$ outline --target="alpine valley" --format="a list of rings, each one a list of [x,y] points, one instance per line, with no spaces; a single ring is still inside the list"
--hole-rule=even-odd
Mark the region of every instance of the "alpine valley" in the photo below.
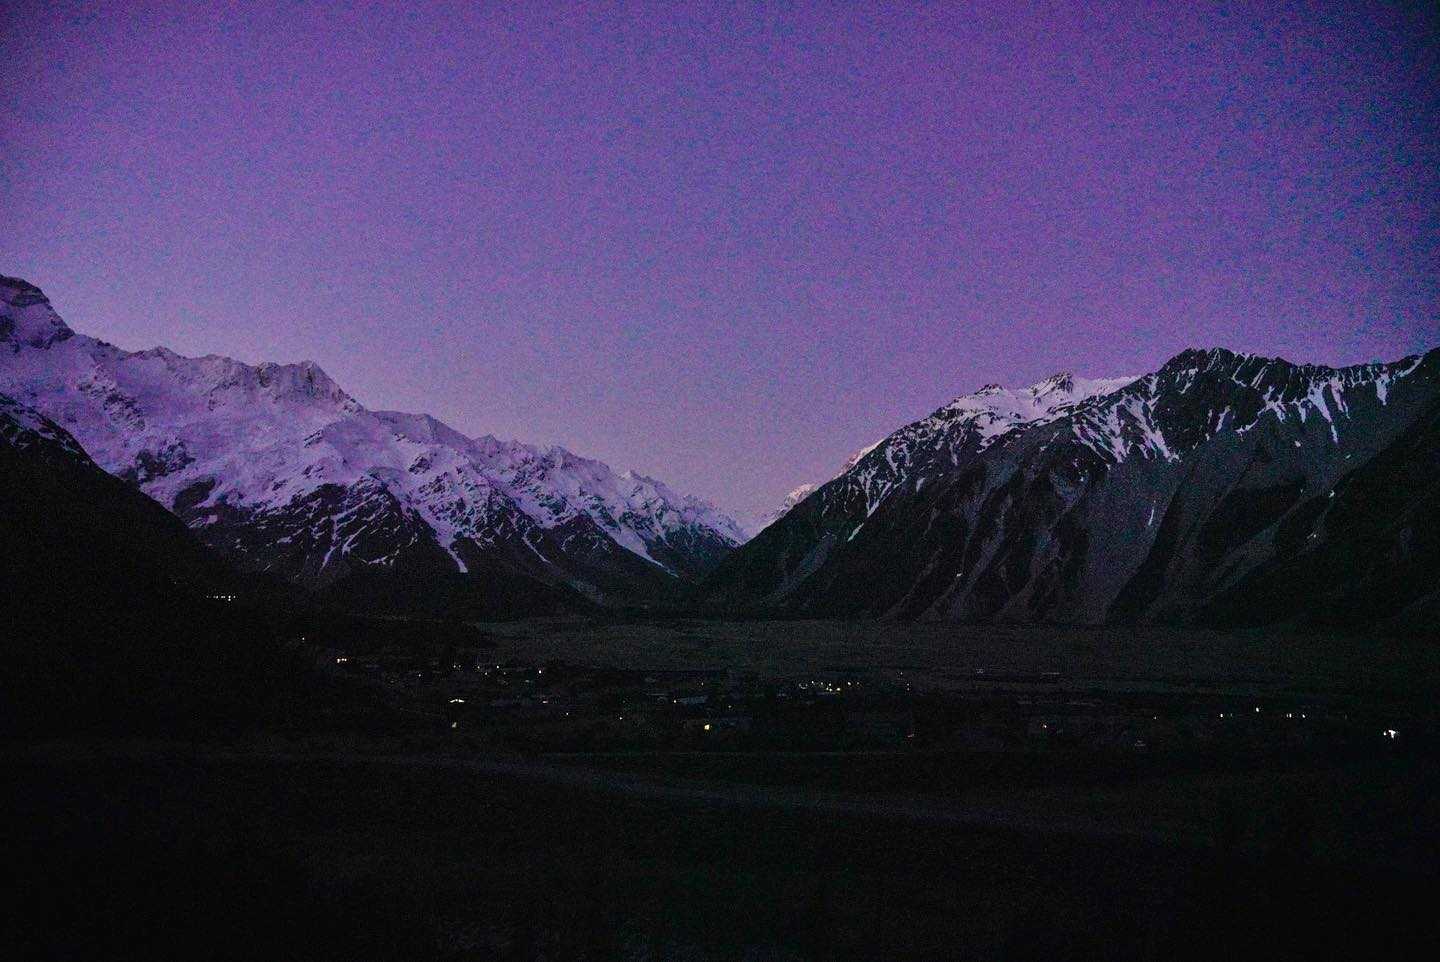
[[[544,614],[608,603],[643,604],[674,600],[745,538],[737,523],[699,499],[677,494],[660,481],[577,456],[568,450],[464,435],[427,415],[368,410],[311,362],[249,365],[221,356],[183,357],[162,347],[134,353],[74,332],[60,319],[41,290],[22,280],[0,277],[0,391],[12,408],[84,452],[77,452],[174,512],[219,556],[241,570],[280,576],[345,606],[412,613],[494,615]]]
[[[1230,626],[1299,623],[1400,628],[1432,623],[1440,600],[1440,352],[1338,369],[1216,350],[1182,352],[1151,374],[1099,379],[1060,374],[1024,389],[984,386],[856,453],[829,482],[796,488],[754,539],[714,507],[655,480],[554,448],[466,436],[429,416],[367,409],[312,363],[248,365],[222,356],[187,358],[162,348],[132,353],[70,330],[38,287],[0,277],[0,388],[13,437],[98,492],[152,542],[194,559],[197,548],[122,492],[142,492],[178,517],[197,539],[236,570],[287,580],[343,607],[410,614],[487,617],[539,615],[609,606],[657,606],[717,615],[1099,623],[1154,621]],[[96,464],[122,483],[118,488],[95,481]]]

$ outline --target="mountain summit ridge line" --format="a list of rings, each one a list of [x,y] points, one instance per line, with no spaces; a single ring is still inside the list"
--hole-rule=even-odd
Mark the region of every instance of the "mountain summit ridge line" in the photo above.
[[[368,409],[342,389],[315,362],[249,364],[216,355],[188,358],[162,347],[130,352],[70,330],[36,285],[5,277],[0,280],[0,388],[64,426],[105,469],[128,480],[185,520],[215,549],[243,567],[272,571],[309,585],[328,585],[359,574],[402,568],[470,575],[480,568],[563,587],[595,600],[665,595],[672,582],[693,580],[745,537],[738,525],[707,502],[637,472],[621,472],[556,445],[545,447],[464,435],[429,415]]]

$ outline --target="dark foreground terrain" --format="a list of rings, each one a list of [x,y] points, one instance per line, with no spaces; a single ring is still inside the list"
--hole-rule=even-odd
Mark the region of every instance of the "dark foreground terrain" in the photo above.
[[[130,672],[119,653],[82,678],[92,687],[57,712],[4,743],[3,845],[13,878],[2,939],[23,958],[702,959],[1430,958],[1440,946],[1440,924],[1431,907],[1440,869],[1434,658],[1416,641],[801,623],[525,623],[444,630],[427,646],[423,626],[310,621],[269,624],[260,668],[223,642],[185,671],[131,682],[124,703],[155,703],[151,687],[180,688],[163,716],[83,711],[107,700],[105,678]],[[216,626],[254,623],[228,614]]]
[[[1036,826],[979,825],[904,806],[846,807],[810,791],[803,806],[776,796],[636,790],[625,781],[557,781],[540,774],[493,772],[427,751],[386,758],[168,746],[109,746],[99,752],[58,747],[8,757],[6,848],[16,883],[6,941],[25,957],[413,958],[496,959],[743,958],[1214,958],[1219,953],[1258,958],[1399,957],[1437,936],[1431,873],[1372,864],[1319,861],[1309,845],[1313,817],[1297,795],[1256,847],[1237,846],[1221,819],[1215,837],[1199,844]]]

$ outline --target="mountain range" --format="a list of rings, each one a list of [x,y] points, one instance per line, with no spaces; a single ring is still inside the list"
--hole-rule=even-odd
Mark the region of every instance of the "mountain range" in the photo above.
[[[464,435],[428,415],[369,410],[312,363],[251,365],[223,356],[183,357],[163,347],[133,353],[70,330],[34,284],[0,277],[0,391],[60,428],[96,463],[172,511],[220,556],[241,569],[278,575],[345,603],[402,610],[534,614],[604,603],[646,603],[672,599],[746,537],[735,522],[702,500],[678,494],[659,480],[609,467],[566,450]]]
[[[1440,352],[1336,369],[1214,349],[1184,351],[1150,374],[1092,380],[1062,373],[1023,389],[983,386],[859,451],[829,481],[797,487],[753,539],[715,507],[654,480],[555,448],[465,435],[427,415],[367,409],[311,362],[249,365],[223,356],[183,357],[162,347],[133,353],[70,330],[38,287],[0,277],[0,424],[17,490],[52,513],[70,488],[39,480],[57,465],[128,525],[196,570],[194,539],[234,568],[284,579],[348,608],[492,618],[646,604],[723,615],[1032,621],[1089,624],[1148,621],[1235,625],[1311,622],[1354,626],[1430,624],[1440,601]],[[163,505],[160,522],[119,492]]]
[[[1217,350],[1186,350],[1149,375],[1090,381],[1064,373],[1018,391],[991,385],[956,400],[882,440],[722,562],[705,583],[711,610],[821,617],[875,617],[1094,623],[1152,620],[1235,625],[1308,621],[1354,625],[1429,623],[1440,585],[1440,352],[1339,369]]]

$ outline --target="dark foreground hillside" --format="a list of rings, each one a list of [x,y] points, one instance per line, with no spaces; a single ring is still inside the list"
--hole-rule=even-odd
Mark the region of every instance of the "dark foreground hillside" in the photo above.
[[[6,757],[3,841],[17,886],[1,938],[21,958],[151,957],[377,959],[1002,959],[1427,958],[1440,925],[1429,906],[1436,878],[1372,864],[1335,865],[1316,860],[1308,845],[1312,814],[1299,802],[1280,813],[1259,850],[1235,846],[1233,818],[1217,812],[1215,836],[1204,846],[995,829],[906,817],[650,798],[475,773],[437,761],[262,757],[170,749],[132,754],[57,750]]]

